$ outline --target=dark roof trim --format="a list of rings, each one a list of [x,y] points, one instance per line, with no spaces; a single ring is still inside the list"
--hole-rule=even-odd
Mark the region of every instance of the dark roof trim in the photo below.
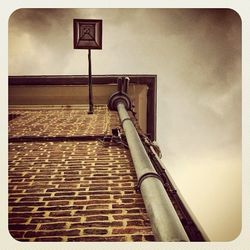
[[[83,85],[81,84],[86,85],[88,84],[88,76],[86,75],[38,75],[34,76],[9,76],[9,85]],[[138,84],[142,83],[145,84],[152,84],[152,80],[154,82],[156,78],[156,75],[133,75],[128,74],[124,75],[93,75],[92,78],[93,84],[105,84],[116,83],[118,77],[128,76],[129,77],[131,82],[134,82]]]
[[[92,80],[93,84],[109,84],[113,83],[116,84],[118,77],[128,76],[130,79],[130,81],[136,84],[147,84],[148,88],[149,88],[148,92],[147,101],[147,133],[151,140],[156,140],[156,128],[157,94],[157,75],[138,75],[126,74],[124,75],[93,75]],[[31,85],[29,86],[36,85],[88,85],[88,76],[86,75],[33,75],[31,76],[9,76],[9,86],[20,85]]]

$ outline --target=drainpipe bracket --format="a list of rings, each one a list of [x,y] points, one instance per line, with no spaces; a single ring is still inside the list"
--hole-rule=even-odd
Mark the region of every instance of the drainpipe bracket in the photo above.
[[[156,173],[154,172],[149,172],[147,173],[146,173],[140,176],[140,177],[136,186],[135,187],[136,192],[140,192],[142,182],[147,178],[151,177],[159,179],[162,183],[164,185],[162,178]]]
[[[126,109],[127,110],[131,110],[132,105],[131,102],[130,98],[129,97],[126,93],[122,92],[118,92],[114,93],[114,94],[110,96],[108,103],[108,108],[111,110],[117,111],[117,106],[119,102],[123,103]]]

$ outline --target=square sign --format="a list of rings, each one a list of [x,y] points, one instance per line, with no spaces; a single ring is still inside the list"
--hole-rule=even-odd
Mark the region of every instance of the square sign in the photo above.
[[[90,19],[75,19],[73,20],[74,32],[74,49],[102,49],[102,20]]]

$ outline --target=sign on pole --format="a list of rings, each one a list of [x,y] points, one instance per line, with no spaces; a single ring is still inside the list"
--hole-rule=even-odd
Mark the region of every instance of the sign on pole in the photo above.
[[[92,82],[91,61],[91,49],[102,49],[102,20],[96,19],[75,19],[73,20],[73,24],[74,40],[73,38],[74,45],[74,49],[88,49],[89,74],[89,110],[88,114],[93,114],[93,108],[92,87]]]

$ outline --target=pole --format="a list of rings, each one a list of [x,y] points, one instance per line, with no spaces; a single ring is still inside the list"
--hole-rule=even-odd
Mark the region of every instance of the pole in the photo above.
[[[116,106],[122,126],[124,130],[138,179],[138,183],[151,224],[156,241],[189,241],[188,237],[185,232],[170,200],[159,177],[154,168],[149,158],[137,132],[127,112],[124,102],[118,100]]]
[[[89,109],[88,114],[93,114],[93,102],[92,95],[93,97],[92,90],[92,76],[91,61],[91,49],[88,49],[88,64],[89,68],[88,66],[89,71],[88,78],[89,96]]]

